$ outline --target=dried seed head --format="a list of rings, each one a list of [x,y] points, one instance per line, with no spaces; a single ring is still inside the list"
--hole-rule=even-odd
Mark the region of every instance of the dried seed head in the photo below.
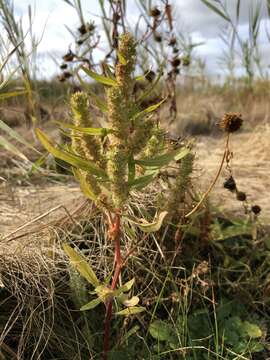
[[[159,7],[153,7],[150,12],[150,16],[157,18],[158,17],[161,15],[161,11],[157,8]]]
[[[181,63],[181,59],[177,57],[175,57],[171,62],[172,66],[175,68],[177,68]]]
[[[226,179],[223,185],[225,189],[227,189],[232,192],[236,190],[236,183],[233,177],[231,176],[227,179]]]
[[[154,71],[150,70],[151,71],[146,71],[145,74],[145,79],[149,81],[149,82],[153,82],[155,78],[156,74]]]
[[[87,33],[87,29],[85,24],[83,24],[78,28],[78,32],[79,31],[81,35],[83,35]]]
[[[65,70],[63,69],[67,69],[68,65],[64,63],[60,65],[60,69]]]
[[[251,209],[254,214],[257,215],[261,212],[261,207],[258,205],[253,205]]]
[[[171,37],[168,44],[169,46],[173,46],[176,45],[177,41],[176,37],[172,36],[174,37]]]
[[[73,76],[71,72],[67,71],[65,71],[64,70],[63,75],[65,78],[66,79],[68,79]]]
[[[80,46],[81,45],[83,44],[84,40],[82,39],[78,39],[76,42],[76,44]]]
[[[70,49],[69,52],[62,57],[64,61],[69,62],[73,61],[75,55]]]
[[[237,113],[226,113],[222,119],[219,124],[220,129],[221,129],[229,133],[232,133],[237,131],[241,128],[243,121],[241,114]]]
[[[89,25],[88,23],[87,29],[90,33],[91,32],[95,30],[95,24],[94,23],[90,23]]]
[[[60,75],[58,75],[57,78],[59,82],[65,82],[66,80],[65,76],[62,74]]]
[[[162,43],[162,38],[161,34],[155,33],[154,38],[155,41],[160,43],[161,41]]]
[[[247,198],[245,193],[240,191],[237,191],[236,197],[238,201],[246,201],[246,197]]]

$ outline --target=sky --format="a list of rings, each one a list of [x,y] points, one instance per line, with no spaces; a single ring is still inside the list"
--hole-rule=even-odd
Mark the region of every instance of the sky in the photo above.
[[[61,63],[61,57],[67,50],[73,40],[65,25],[76,29],[79,23],[74,9],[63,0],[13,0],[15,12],[18,19],[21,17],[26,28],[27,22],[28,6],[30,5],[34,14],[34,31],[37,37],[41,39],[38,49],[41,73],[48,77],[55,75],[57,70],[52,57]],[[183,31],[192,37],[193,42],[203,42],[203,45],[196,49],[196,55],[200,57],[206,62],[207,73],[218,76],[225,72],[222,66],[220,60],[224,46],[220,36],[224,32],[225,22],[216,14],[203,4],[201,0],[173,0],[175,11],[176,25],[179,31]],[[266,0],[242,0],[241,3],[239,27],[239,32],[243,38],[248,38],[248,22],[250,7],[255,6],[257,2],[262,1],[262,20],[261,24],[262,32],[260,39],[260,46],[263,60],[266,66],[270,58],[269,42],[266,36],[265,29],[269,26],[270,33],[270,25],[265,6]],[[81,0],[86,19],[87,18],[92,19],[99,23],[99,9],[98,0]],[[127,0],[128,8],[128,19],[130,23],[135,22],[138,13],[137,0]],[[234,16],[235,12],[236,0],[221,0],[226,2],[229,13]],[[238,72],[241,72],[241,64],[239,63]]]

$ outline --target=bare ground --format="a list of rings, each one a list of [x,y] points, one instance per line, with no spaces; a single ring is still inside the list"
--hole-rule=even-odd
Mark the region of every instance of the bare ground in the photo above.
[[[270,180],[270,125],[258,126],[254,131],[245,132],[232,135],[231,140],[231,151],[233,152],[232,171],[238,187],[240,191],[244,191],[247,195],[248,201],[251,205],[258,204],[262,209],[260,217],[263,223],[270,224],[270,194],[269,190]],[[217,139],[210,137],[202,137],[196,142],[197,164],[200,174],[199,181],[205,189],[214,177],[221,161],[224,149],[224,139]],[[214,189],[211,194],[211,200],[226,212],[232,212],[238,214],[243,214],[243,209],[241,205],[230,192],[223,188],[223,183],[228,173],[224,168],[218,181]]]

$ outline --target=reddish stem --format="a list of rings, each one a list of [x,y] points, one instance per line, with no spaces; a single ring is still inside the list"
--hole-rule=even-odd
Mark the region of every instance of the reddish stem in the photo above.
[[[114,243],[115,262],[114,275],[112,280],[111,289],[113,290],[116,288],[119,278],[121,271],[122,265],[122,261],[120,243],[120,214],[116,213],[115,217],[114,222],[111,226],[109,233],[111,238]],[[112,316],[112,312],[113,298],[108,300],[106,307],[106,313],[104,327],[104,341],[103,356],[103,360],[107,360],[110,346],[109,347],[110,337],[110,325]]]

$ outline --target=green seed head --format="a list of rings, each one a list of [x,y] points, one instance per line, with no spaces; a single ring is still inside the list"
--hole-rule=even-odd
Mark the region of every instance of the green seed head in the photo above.
[[[89,112],[89,103],[88,96],[86,93],[82,92],[75,92],[77,93],[73,94],[70,101],[72,113],[73,113],[73,117],[74,125],[80,127],[90,127],[91,125],[91,120]]]

